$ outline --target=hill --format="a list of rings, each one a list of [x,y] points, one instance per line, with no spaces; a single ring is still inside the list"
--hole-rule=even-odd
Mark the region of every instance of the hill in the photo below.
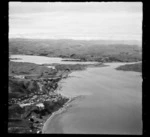
[[[101,61],[102,58],[106,58],[107,61],[140,61],[142,58],[142,49],[140,45],[141,44],[136,41],[121,41],[91,40],[79,40],[63,39],[59,40],[49,39],[23,39],[18,38],[14,39],[9,39],[9,50],[10,54],[17,54],[38,55],[44,56],[63,57],[69,57],[79,59],[88,60],[93,61],[91,60]]]
[[[137,63],[135,64],[131,64],[123,65],[115,69],[119,70],[128,71],[142,72],[142,63]]]

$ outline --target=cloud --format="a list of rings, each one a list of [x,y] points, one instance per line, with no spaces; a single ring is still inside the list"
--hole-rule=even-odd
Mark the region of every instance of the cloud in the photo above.
[[[55,12],[57,11],[62,12],[95,12],[93,13],[98,12],[116,12],[120,11],[129,12],[141,12],[142,10],[142,3],[140,2],[43,2],[37,3],[39,2],[10,2],[9,5],[10,9],[10,13],[13,14],[19,13],[21,14],[30,13]]]
[[[128,4],[124,10],[120,10],[120,12],[115,12],[116,10],[112,9],[108,11],[112,11],[111,10],[114,12],[104,12],[104,9],[106,9],[111,5],[110,2],[107,6],[106,2],[102,7],[105,7],[102,12],[98,12],[97,13],[98,9],[91,12],[90,11],[86,12],[85,11],[94,6],[97,7],[97,5],[92,3],[93,5],[88,4],[88,8],[85,8],[86,6],[81,4],[78,8],[79,8],[81,12],[76,12],[73,10],[69,9],[69,7],[64,4],[60,6],[60,5],[53,5],[55,10],[50,9],[54,12],[51,12],[47,10],[45,12],[41,12],[21,13],[10,14],[9,22],[10,22],[9,26],[10,30],[10,36],[16,36],[20,35],[26,37],[37,37],[41,38],[41,37],[70,38],[105,38],[103,37],[114,39],[126,39],[131,38],[140,40],[142,35],[142,12],[136,12],[139,10],[133,10],[133,13],[129,7],[134,7],[134,5],[137,9],[139,7],[135,4]],[[39,4],[36,10],[39,8],[43,8],[43,6]],[[129,12],[125,11],[125,9],[130,9]],[[65,12],[66,6],[68,11],[70,12]],[[35,6],[31,5],[30,4],[30,8]],[[83,5],[85,9],[84,10],[80,7],[83,7]],[[59,6],[60,10],[56,10]],[[22,6],[18,4],[20,7]],[[27,5],[23,7],[25,8]],[[116,7],[118,6],[120,5],[116,5]],[[75,5],[74,8],[76,7],[77,8]]]

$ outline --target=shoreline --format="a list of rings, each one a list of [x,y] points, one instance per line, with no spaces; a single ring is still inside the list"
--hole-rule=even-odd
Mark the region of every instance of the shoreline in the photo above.
[[[31,128],[34,128],[29,131],[30,133],[33,132],[31,133],[41,134],[43,133],[45,125],[49,119],[54,118],[52,117],[66,110],[66,108],[69,104],[70,102],[74,100],[74,97],[67,97],[63,95],[60,94],[62,93],[57,93],[57,90],[58,86],[55,90],[55,93],[65,98],[67,98],[67,100],[64,104],[59,107],[61,108],[59,108],[55,111],[49,114],[42,116],[42,118],[38,119],[40,118],[36,118],[36,121],[37,119],[38,123],[32,121],[32,125],[33,127]],[[72,68],[71,66],[71,71],[67,71],[66,73],[66,71],[61,74],[60,78],[61,80],[64,79],[68,78],[69,74],[73,72],[74,71],[74,67]],[[76,69],[81,71],[82,70],[86,70],[84,69],[88,66],[84,67],[77,67]],[[61,70],[61,71],[64,71],[65,68],[62,68],[62,70],[61,69],[61,65],[60,68],[57,68]],[[59,82],[60,81],[56,82],[59,83]],[[38,64],[37,65],[38,67]]]
[[[66,113],[66,111],[62,113],[61,113],[62,111],[59,112],[54,114],[53,116],[50,120],[49,122],[48,120],[47,128],[45,133],[43,132],[45,134],[54,134],[52,133],[58,134],[67,133],[71,133],[75,131],[76,132],[75,135],[77,132],[78,131],[80,131],[80,127],[79,130],[75,128],[78,127],[77,124],[73,124],[76,125],[72,127],[72,130],[70,127],[70,123],[71,125],[73,121],[74,123],[74,117],[76,118],[75,123],[78,117],[76,117],[76,114],[73,114],[77,112],[76,110],[78,109],[72,109],[73,107],[68,111],[68,110],[68,108]],[[84,117],[84,113],[80,113],[78,114],[83,114],[82,116],[83,116]],[[97,111],[93,114],[96,114],[97,116]],[[125,116],[127,116],[127,120],[128,118],[128,114],[126,115]],[[117,118],[116,116],[116,120],[120,121]],[[131,113],[131,119],[132,117],[132,111]],[[89,114],[87,117],[87,121],[88,119]],[[114,79],[112,76],[112,80]],[[130,111],[129,109],[129,113],[130,115]],[[133,117],[134,119],[134,115],[133,113]],[[94,119],[94,115],[92,118]],[[87,130],[89,133],[90,131],[89,129],[89,131]],[[81,135],[82,133],[79,132]],[[112,118],[114,118],[113,115]],[[82,118],[81,116],[81,120],[82,120]],[[111,85],[110,88],[111,90]],[[104,115],[105,117],[105,112]],[[113,128],[113,123],[112,126]],[[70,91],[69,89],[68,91]],[[124,115],[120,115],[122,116]],[[124,118],[124,117],[121,117],[123,118]],[[126,121],[126,117],[125,118]],[[129,123],[128,121],[127,123]],[[80,125],[79,123],[78,125]],[[118,132],[117,130],[116,132]],[[126,96],[126,93],[125,94]],[[111,96],[110,97],[111,99]],[[121,109],[122,111],[122,108]],[[115,114],[115,111],[114,112]],[[73,120],[70,120],[71,119]],[[96,120],[95,121],[96,123]],[[132,125],[132,122],[131,123]],[[130,127],[130,124],[129,125]],[[83,128],[84,130],[84,127]],[[124,130],[124,127],[123,128]]]
[[[53,56],[42,55],[34,54],[22,54],[18,53],[16,54],[14,53],[9,55],[9,59],[13,61],[19,60],[23,60],[21,58],[13,57],[11,56],[19,56],[17,55],[21,56],[19,55],[23,56],[21,55],[26,56],[36,56],[40,57],[55,58],[61,58],[62,60],[62,61],[66,62],[66,63],[70,61],[73,62],[80,62],[78,63],[82,62],[80,63],[85,62],[95,62],[100,63],[98,62],[108,63],[112,63],[116,62],[125,63],[140,62],[142,62],[142,60],[141,59],[135,60],[130,60],[132,61],[128,60],[115,60],[117,59],[111,60],[104,60],[106,61],[100,60],[100,61],[96,59],[91,59],[93,60],[89,59],[83,60],[83,59],[79,57],[80,58],[67,57]],[[59,63],[51,63],[51,65],[54,64],[61,64]],[[46,64],[48,65],[47,62]]]
[[[41,134],[45,134],[45,130],[44,132],[45,129],[45,125],[46,127],[47,125],[46,126],[47,122],[52,120],[52,118],[66,110],[67,106],[71,105],[69,103],[76,99],[78,96],[74,96],[76,97],[66,97],[69,98],[69,100],[61,107],[56,111],[54,112],[49,116],[47,116],[48,118],[44,120],[43,124],[41,128]],[[126,62],[124,63],[130,64],[142,62],[140,61],[138,62]],[[110,66],[106,63],[101,64],[102,66],[100,67]],[[90,66],[87,67],[97,67],[94,65]],[[57,90],[54,91],[57,93]],[[66,96],[62,95],[63,96],[65,97]],[[120,63],[119,61],[118,63]],[[68,76],[67,77],[68,79]]]
[[[68,96],[69,99],[63,106],[56,111],[51,114],[43,123],[44,123],[42,127],[41,128],[41,134],[45,134],[45,131],[44,130],[47,123],[48,121],[52,122],[51,121],[56,115],[60,114],[66,110],[68,106],[69,107],[71,104],[70,103],[78,98],[83,97],[83,95],[77,95],[79,96],[69,97]]]
[[[45,130],[44,132],[45,129],[45,125],[46,127],[47,122],[52,120],[52,118],[58,114],[59,114],[66,110],[66,107],[70,105],[68,104],[73,101],[74,97],[73,98],[69,98],[69,100],[60,108],[56,111],[52,113],[44,123],[41,130],[41,134],[45,134]]]
[[[55,116],[60,114],[66,110],[67,110],[68,106],[72,105],[69,103],[76,99],[76,97],[79,97],[77,96],[73,97],[67,97],[67,101],[62,105],[55,111],[54,111],[47,115],[43,116],[43,117],[40,123],[35,125],[35,131],[38,135],[39,133],[42,134],[46,132],[44,131],[47,126],[47,123],[50,123],[51,121],[54,117]],[[78,71],[85,70],[90,67],[101,67],[110,66],[106,64],[108,63],[107,62],[105,63],[104,61],[104,63],[96,65],[87,65],[83,67],[79,67],[76,69],[75,70],[73,66],[73,69],[71,66],[71,70],[66,72],[63,72],[66,74],[61,76],[61,80],[56,83],[58,83],[62,80],[68,78],[70,73],[75,72],[73,71]],[[128,64],[137,63],[139,62],[125,62],[125,64]],[[57,94],[60,94],[63,98],[63,96],[66,97],[66,96],[60,93]],[[58,86],[55,90],[56,94],[57,92],[57,90]],[[62,70],[66,69],[62,67]],[[118,63],[123,63],[121,62],[115,62]],[[64,65],[60,65],[60,69],[61,67],[62,66]],[[33,124],[35,124],[34,122]]]

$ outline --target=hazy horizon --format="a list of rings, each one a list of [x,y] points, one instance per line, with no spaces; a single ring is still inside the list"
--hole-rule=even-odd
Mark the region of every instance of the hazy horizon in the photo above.
[[[86,40],[131,40],[142,41],[142,2],[82,2],[78,3],[68,2],[70,3],[64,2],[45,2],[41,3],[35,2],[9,2],[9,38],[29,38],[34,39],[38,38],[39,39],[63,39]]]

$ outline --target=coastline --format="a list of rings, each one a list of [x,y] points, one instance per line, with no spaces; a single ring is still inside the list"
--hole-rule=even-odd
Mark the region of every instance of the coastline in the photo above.
[[[67,110],[69,108],[66,106],[71,106],[70,102],[74,100],[74,99],[79,96],[75,96],[77,97],[67,97],[67,99],[64,103],[64,104],[58,107],[57,110],[54,111],[44,116],[41,117],[43,117],[42,119],[38,119],[39,121],[39,123],[33,122],[33,127],[35,128],[33,133],[35,133],[39,134],[44,133],[48,123],[52,122],[50,121],[55,117],[53,116],[59,115],[63,112]],[[67,65],[58,65],[58,70],[62,71],[64,71],[62,74],[60,72],[59,76],[60,74],[60,81],[56,82],[58,83],[63,79],[65,79],[69,77],[69,74],[73,72],[73,71],[77,71],[86,70],[86,68],[93,67],[101,67],[110,66],[106,63],[101,63],[103,64],[91,65],[79,66],[80,67],[74,68],[74,65],[73,68],[71,64],[71,66]],[[58,95],[63,96],[65,97],[66,96],[61,93],[58,93]],[[126,62],[126,64],[133,64],[134,62],[130,62]],[[68,67],[70,68],[69,71],[66,71],[63,70],[68,69]],[[57,90],[58,86],[55,90],[55,93],[57,93]],[[118,62],[116,63],[120,63],[122,62]],[[32,129],[30,132],[33,131]],[[113,68],[115,66],[114,64]],[[48,79],[48,77],[45,78]],[[137,63],[139,62],[135,62],[136,63]],[[78,63],[77,65],[78,66]],[[37,121],[37,118],[36,119]]]
[[[81,97],[79,96],[75,96],[73,97],[67,97],[69,100],[61,107],[56,111],[51,114],[52,115],[47,115],[45,119],[42,124],[41,131],[40,129],[41,134],[45,134],[45,129],[47,125],[48,122],[52,120],[52,118],[66,110],[68,106],[69,106],[72,101],[74,101],[77,97]],[[67,72],[67,77],[65,78],[68,78],[69,74],[69,73],[73,73],[71,72]],[[55,91],[57,94],[57,89]],[[61,94],[61,96],[64,96],[65,98],[65,96]],[[86,68],[82,69],[85,70],[85,69]]]
[[[69,100],[59,109],[51,114],[48,118],[48,120],[47,118],[43,125],[41,131],[42,134],[45,134],[45,129],[47,125],[47,123],[49,120],[50,122],[52,118],[58,114],[59,114],[66,110],[66,107],[68,107],[70,102],[71,102],[75,99],[73,98],[69,98]]]
[[[83,105],[79,105],[80,104],[80,101],[78,105],[80,109],[76,109],[76,107],[75,107],[75,110],[73,106],[71,109],[69,109],[69,112],[67,107],[67,111],[66,111],[62,113],[62,111],[59,112],[57,113],[55,115],[53,115],[53,117],[49,119],[50,121],[49,120],[47,126],[46,130],[45,130],[46,132],[45,133],[43,132],[44,134],[53,134],[54,132],[55,134],[62,134],[65,133],[65,134],[68,134],[69,133],[70,134],[71,133],[76,134],[82,134],[83,133],[84,134],[85,132],[84,131],[87,131],[87,133],[90,133],[91,130],[93,134],[94,132],[101,133],[99,132],[99,129],[98,129],[99,127],[98,126],[96,127],[96,124],[95,124],[97,122],[97,119],[96,120],[94,116],[97,116],[98,117],[101,114],[101,112],[99,112],[96,110],[97,109],[97,106],[96,106],[99,101],[96,101],[95,105],[96,106],[95,109],[96,111],[95,112],[93,111],[93,112],[91,112],[92,114],[91,115],[90,114],[87,114],[87,116],[86,116],[86,121],[83,119],[83,122],[82,123],[84,123],[85,122],[86,123],[86,121],[88,121],[89,120],[90,122],[87,122],[87,123],[90,123],[91,122],[92,125],[93,125],[93,126],[90,126],[90,128],[92,127],[94,127],[94,125],[95,125],[95,130],[94,131],[89,129],[89,130],[86,130],[86,129],[84,130],[84,125],[86,126],[85,124],[83,124],[83,127],[81,126],[81,128],[83,128],[83,130],[82,130],[83,132],[82,133],[80,128],[80,124],[78,124],[79,122],[76,122],[77,120],[80,121],[81,120],[82,121],[82,118],[84,118],[84,112],[87,112],[87,108],[85,107],[86,109],[84,109]],[[127,120],[128,119],[128,114],[129,114],[129,116],[131,116],[131,119],[133,118],[134,119],[134,111],[131,112],[130,110],[130,107],[129,107],[129,112],[126,114],[126,110],[123,110],[122,107],[119,108],[121,109],[121,117],[122,117],[122,119],[124,119],[124,114],[125,114],[125,121],[124,121],[126,124],[125,125],[129,125],[130,126],[132,124],[132,120],[131,120],[131,124],[127,124],[130,123],[130,121],[129,122]],[[116,111],[115,111],[116,109],[118,109],[119,107],[116,104],[118,102],[118,100],[116,100],[116,98],[113,99],[111,100],[114,100],[115,103],[114,105],[115,105],[115,110],[112,111],[117,114],[116,115],[118,115],[118,113],[116,113]],[[140,129],[140,124],[139,124],[139,127],[137,126],[137,127],[135,126],[135,127],[133,127],[133,130],[135,133],[132,134],[135,134],[137,132],[138,135],[138,132],[136,131],[136,128],[137,128],[137,130],[141,131],[139,129]],[[121,120],[121,118],[119,118],[119,120],[119,121],[117,116],[112,116],[112,118],[114,118],[115,120],[112,120],[112,121],[117,121],[119,123],[120,122],[119,120]],[[103,108],[103,106],[99,108],[102,108],[102,110],[104,110],[104,111],[102,112],[103,113],[102,117],[104,117],[105,118],[105,108]],[[130,132],[130,129],[127,128],[127,129],[125,127],[122,127],[123,130],[125,130],[125,131]],[[115,129],[113,129],[117,134],[120,134],[121,132],[118,132],[117,129],[115,130]],[[103,126],[103,119],[101,123],[101,119],[99,123],[100,123],[100,125],[102,125]],[[102,130],[102,129],[100,129],[103,135],[104,132],[107,132]],[[112,129],[114,127],[113,123],[111,124]],[[112,97],[111,97],[111,94],[107,96],[109,96],[109,98],[111,99]],[[92,122],[91,122],[93,119],[95,120],[93,123],[93,124],[92,124]],[[113,70],[115,70],[117,72],[115,69],[115,67],[113,66]],[[123,100],[124,101],[128,103],[128,101],[126,101],[126,99]],[[90,117],[91,119],[90,120],[88,119],[89,118],[89,115],[90,115],[91,117]],[[106,124],[108,124],[108,127],[110,123],[109,122],[108,123],[106,122]],[[88,98],[86,102],[91,102],[89,101]],[[108,107],[108,112],[111,108]],[[81,109],[82,108],[82,110],[84,111],[83,113],[82,113],[82,111],[80,111]],[[117,75],[115,79],[119,78]],[[92,105],[89,105],[90,107],[94,107]],[[119,125],[117,124],[117,127],[120,128]],[[111,78],[113,81],[114,77]],[[107,121],[107,116],[106,116],[106,121]],[[70,92],[70,89],[67,90]],[[126,95],[126,93],[125,93],[126,91],[124,92],[125,94],[124,95]],[[85,103],[83,103],[86,106],[87,106]],[[72,124],[73,122],[73,126],[71,127]],[[120,72],[118,71],[118,75]],[[123,102],[123,106],[124,106],[124,102]],[[139,116],[136,117],[140,117],[140,113]],[[120,100],[121,102],[120,103],[122,102],[122,100]],[[80,113],[81,117],[79,116]],[[77,119],[81,118],[80,120]],[[115,65],[116,66],[120,64]],[[128,74],[127,74],[127,77],[128,77]],[[111,86],[110,86],[110,89],[111,89]],[[66,91],[66,89],[63,90]],[[116,96],[118,93],[116,93]],[[100,100],[100,103],[101,103],[101,100]],[[133,103],[136,101],[133,101]],[[110,105],[111,105],[111,102],[110,102]],[[134,108],[134,105],[133,105],[133,108]],[[111,114],[110,114],[110,117],[111,117]],[[92,115],[95,114],[94,116]],[[121,80],[122,78],[120,78]],[[129,91],[127,90],[127,92]],[[136,92],[135,94],[137,94]],[[96,94],[96,96],[98,95]],[[115,97],[115,95],[113,97]],[[96,99],[98,98],[96,97]],[[93,100],[95,99],[93,98]],[[106,103],[108,102],[106,101]],[[73,104],[75,103],[73,102]],[[101,111],[101,109],[99,109]],[[83,114],[82,116],[81,114]],[[107,91],[107,88],[106,88]],[[103,93],[102,94],[100,93],[102,95]],[[82,104],[82,101],[81,104]],[[78,110],[79,110],[79,113]],[[105,122],[105,119],[104,122]],[[106,84],[107,85],[107,83]],[[120,85],[122,87],[122,86]],[[71,104],[72,105],[72,103]],[[128,108],[128,106],[127,107]],[[93,108],[92,109],[93,110]],[[122,112],[123,111],[123,113]]]
[[[56,111],[54,112],[49,116],[48,117],[44,122],[44,123],[41,130],[41,134],[45,134],[45,129],[48,123],[57,115],[61,113],[66,110],[67,106],[71,105],[69,103],[76,99],[77,97],[81,97],[80,96],[76,96],[74,97],[68,97],[69,99],[63,106]],[[100,67],[110,66],[106,63],[100,65],[103,65]],[[129,62],[131,63],[125,62],[128,64],[138,63],[140,62]],[[94,67],[96,67],[95,64]],[[54,91],[57,92],[57,91],[58,90]],[[62,96],[64,96],[63,94]],[[93,68],[93,65],[92,66]]]
[[[63,95],[60,94],[62,93],[57,93],[57,90],[58,86],[55,90],[54,88],[56,94],[67,99],[65,103],[62,105],[56,110],[50,113],[51,114],[44,115],[40,118],[39,118],[35,116],[35,121],[33,117],[31,117],[32,121],[30,119],[26,119],[25,120],[30,122],[31,121],[32,125],[32,129],[28,129],[30,134],[31,133],[41,134],[44,129],[45,125],[49,119],[53,118],[54,115],[55,117],[55,115],[60,113],[63,112],[68,105],[72,100],[74,100],[75,97],[67,97]],[[60,80],[62,79],[66,79],[70,73],[71,73],[76,70],[85,70],[87,66],[87,64],[85,68],[85,66],[78,66],[78,63],[76,68],[73,67],[75,66],[74,64],[72,68],[72,65],[67,66],[65,65],[59,65],[57,69],[61,71],[62,72],[64,73],[58,73],[60,76]],[[18,69],[18,64],[20,65],[19,68],[22,68],[19,70],[18,71],[17,75],[21,73],[21,72],[19,71],[24,69],[24,65],[23,67],[22,64],[27,64],[23,62],[19,63],[21,62],[15,63],[15,62],[11,64],[15,65],[13,66],[16,71],[16,66]],[[29,67],[25,67],[25,71],[29,71],[29,68],[33,69],[33,67],[37,68],[40,65],[33,64],[31,62]],[[68,67],[70,68],[69,71],[63,71],[68,68]],[[13,127],[10,127],[9,131],[13,130]],[[22,132],[26,129],[22,129],[18,132]],[[59,83],[59,81],[54,81],[54,83]],[[48,77],[43,77],[46,79],[48,79]],[[49,71],[46,69],[47,73]],[[27,128],[30,128],[28,125]],[[46,67],[43,69],[47,68],[48,67]],[[20,102],[19,100],[18,105]],[[25,121],[21,122],[24,124],[23,122]],[[35,71],[34,74],[36,71],[35,69]],[[31,74],[33,73],[32,71]],[[35,78],[34,80],[36,80]],[[30,101],[29,99],[28,101]],[[45,96],[45,93],[44,94]]]

